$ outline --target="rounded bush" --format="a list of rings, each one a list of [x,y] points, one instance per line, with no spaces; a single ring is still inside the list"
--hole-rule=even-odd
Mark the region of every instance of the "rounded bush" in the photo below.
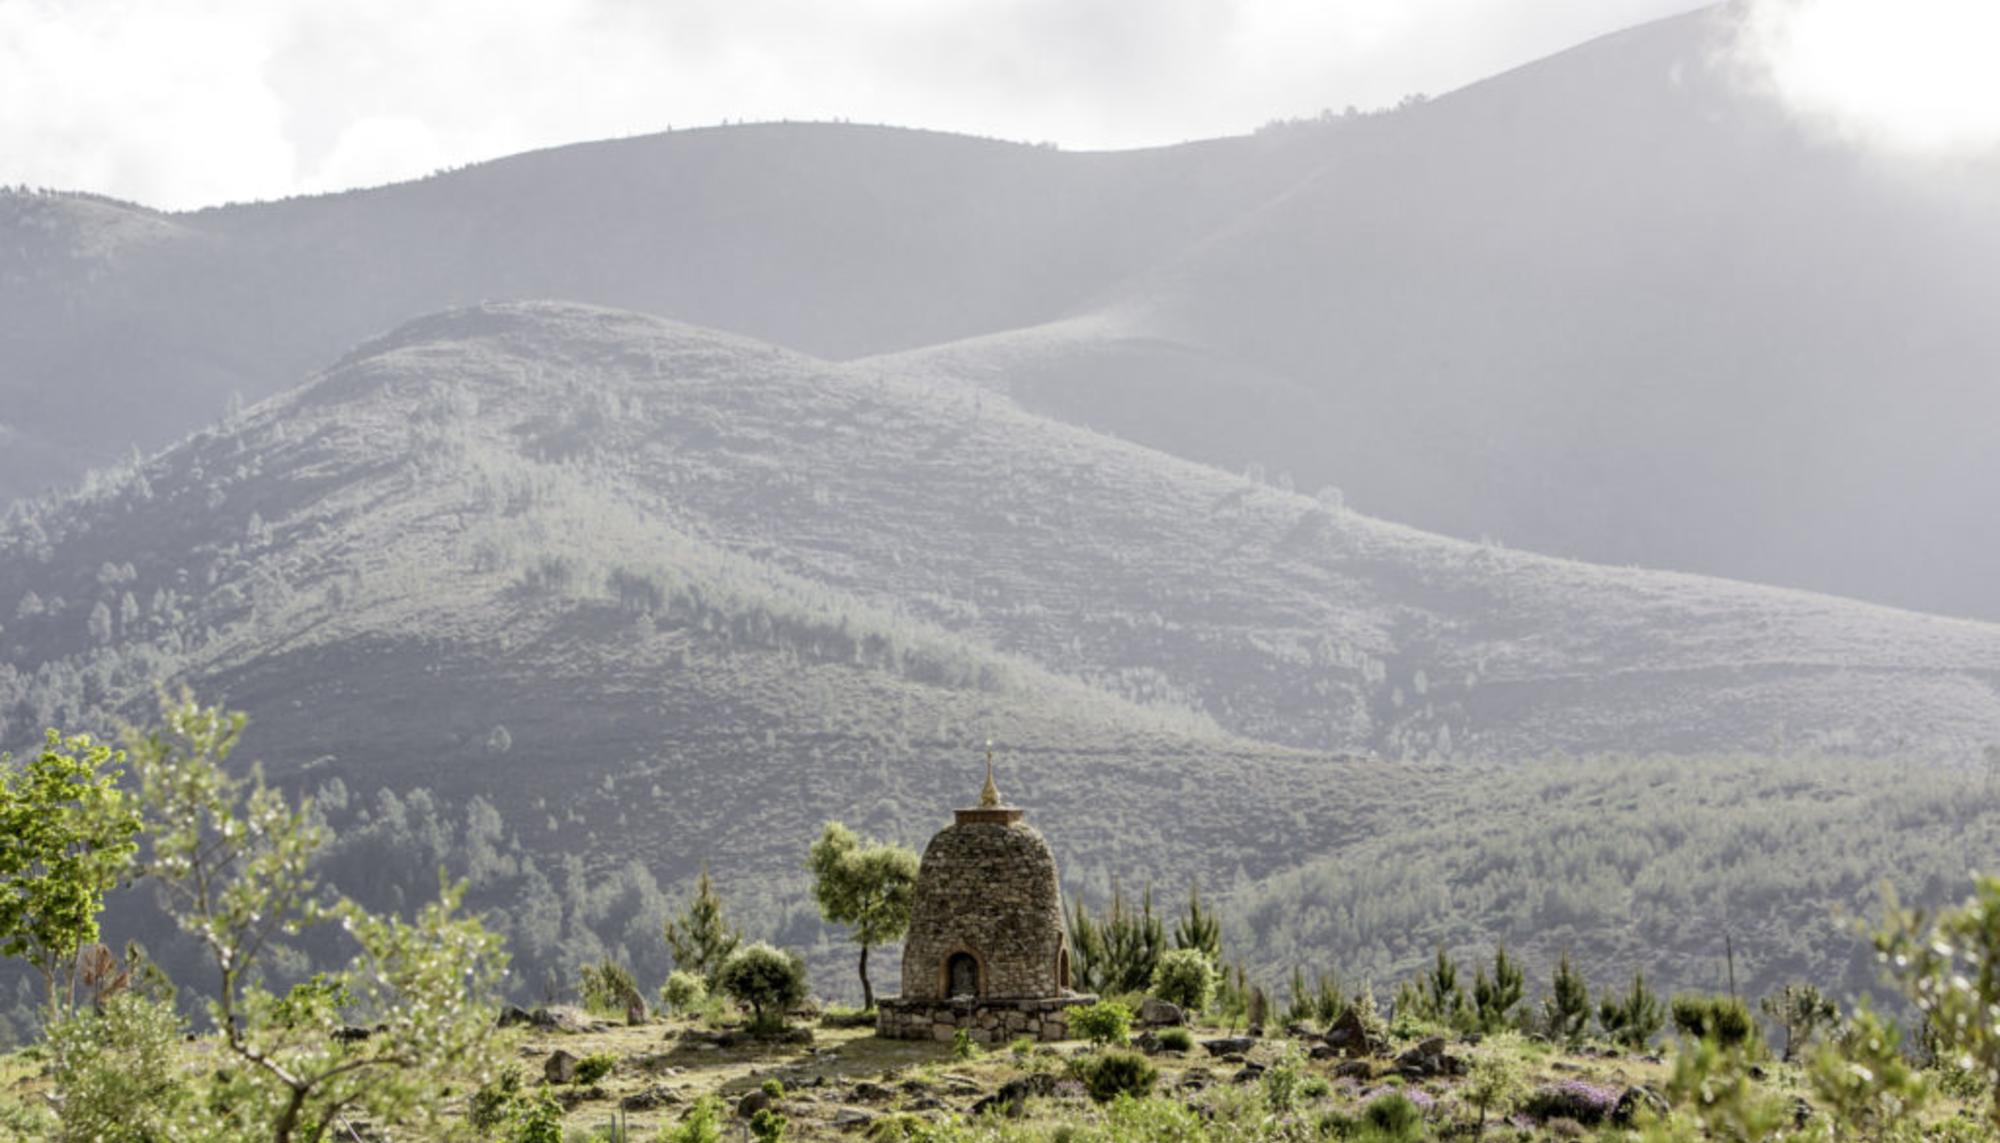
[[[1176,1027],[1162,1030],[1159,1034],[1159,1041],[1162,1049],[1179,1052],[1188,1052],[1194,1049],[1194,1037],[1188,1029]]]
[[[737,950],[728,957],[718,975],[718,990],[752,1009],[754,1024],[761,1028],[782,1026],[788,1011],[804,1002],[809,991],[804,961],[795,953],[780,950],[764,942],[757,942]]]
[[[697,1009],[706,1001],[708,994],[706,984],[701,975],[683,970],[674,970],[660,989],[660,994],[663,1005],[672,1011],[685,1013]]]
[[[1207,1009],[1216,985],[1216,971],[1206,954],[1197,949],[1175,949],[1162,954],[1157,963],[1151,985],[1153,995],[1176,1005],[1192,1015]]]
[[[1157,1069],[1146,1057],[1134,1051],[1120,1049],[1105,1052],[1080,1062],[1079,1075],[1091,1097],[1099,1103],[1108,1103],[1123,1094],[1140,1100],[1151,1094],[1158,1077]]]
[[[1071,1009],[1069,1015],[1069,1028],[1073,1035],[1096,1044],[1123,1044],[1128,1040],[1132,1013],[1126,1006],[1115,1001],[1101,1001],[1094,1004]]]

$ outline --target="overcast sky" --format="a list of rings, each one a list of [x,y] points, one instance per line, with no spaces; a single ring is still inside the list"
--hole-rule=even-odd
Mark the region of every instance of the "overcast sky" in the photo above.
[[[1094,148],[1130,147],[1247,131],[1274,117],[1389,104],[1408,92],[1440,93],[1606,32],[1702,5],[1682,0],[525,0],[0,0],[0,182],[88,189],[171,208],[382,183],[535,147],[731,120],[846,118]],[[1765,31],[1790,53],[1777,73],[1803,109],[1848,116],[1857,78],[1875,83],[1874,104],[1939,128],[1937,102],[1968,99],[1938,56],[1958,51],[1958,71],[1984,77],[1972,129],[2000,131],[2000,92],[1982,55],[1995,41],[1994,0],[1756,0],[1777,13]],[[1911,38],[1904,14],[1921,11],[1936,34]],[[1802,29],[1789,13],[1803,3],[1828,15]],[[1860,50],[1880,55],[1871,81],[1852,57]]]

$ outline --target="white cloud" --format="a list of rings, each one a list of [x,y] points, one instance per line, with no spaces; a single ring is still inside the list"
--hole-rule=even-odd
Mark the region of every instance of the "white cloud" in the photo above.
[[[2000,43],[2000,5],[1990,0],[1761,0],[1750,9],[1744,44],[1769,89],[1803,117],[1851,139],[1901,150],[1935,154],[1989,151],[2000,147],[2000,73],[1993,56]]]
[[[1245,131],[1269,118],[1391,103],[1412,90],[1439,92],[1635,21],[1695,6],[1697,0],[1596,0],[1590,5],[1549,5],[1536,0],[805,0],[539,0],[531,5],[474,0],[0,0],[0,181],[93,189],[171,208],[381,182],[539,146],[730,120],[840,117],[1098,148],[1136,146]]]

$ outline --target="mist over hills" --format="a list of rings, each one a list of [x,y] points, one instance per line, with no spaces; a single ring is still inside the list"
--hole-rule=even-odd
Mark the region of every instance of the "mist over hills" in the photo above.
[[[1307,489],[1336,485],[1365,511],[1427,529],[1561,555],[1804,587],[1951,614],[1999,619],[1994,458],[1983,427],[2000,420],[2000,342],[1986,321],[2000,295],[2000,172],[1982,161],[1917,173],[1810,134],[1754,89],[1728,52],[1734,9],[1724,7],[1629,30],[1445,96],[1395,110],[1150,151],[1088,154],[888,128],[785,124],[691,131],[533,153],[378,190],[167,215],[92,200],[0,197],[0,434],[0,496],[25,494],[201,425],[236,392],[251,400],[282,390],[363,338],[425,312],[492,299],[556,297],[649,312],[841,360],[890,353],[904,370],[946,372],[1014,395],[1033,409],[1236,471],[1252,464]]]

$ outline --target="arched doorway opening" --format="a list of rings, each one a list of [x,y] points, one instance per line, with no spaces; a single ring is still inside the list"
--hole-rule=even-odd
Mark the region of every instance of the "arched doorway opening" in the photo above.
[[[1071,972],[1069,951],[1066,946],[1059,949],[1056,970],[1056,982],[1058,989],[1066,991],[1071,988]]]
[[[979,983],[979,967],[977,959],[969,952],[956,952],[948,958],[945,965],[946,993],[948,997],[976,997],[980,994]]]

